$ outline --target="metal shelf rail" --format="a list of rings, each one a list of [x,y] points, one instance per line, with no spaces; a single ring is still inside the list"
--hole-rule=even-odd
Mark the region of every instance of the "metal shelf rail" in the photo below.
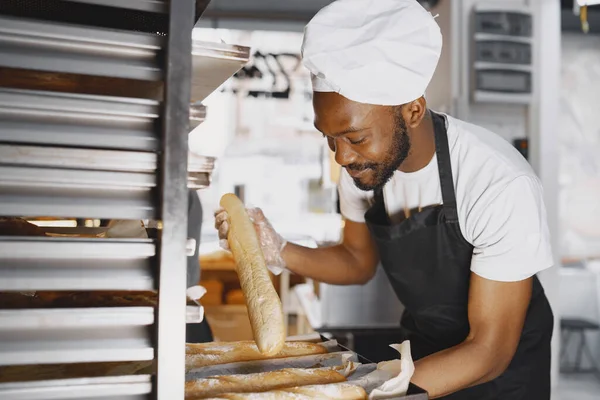
[[[5,87],[0,88],[0,216],[61,217],[161,220],[161,230],[157,240],[48,237],[0,236],[0,291],[80,290],[158,290],[158,308],[142,307],[0,310],[0,366],[66,363],[155,360],[156,377],[148,375],[0,383],[0,399],[116,398],[125,399],[183,399],[185,376],[186,270],[187,215],[188,187],[208,185],[214,159],[191,160],[189,175],[187,136],[190,124],[192,57],[191,33],[200,5],[205,8],[208,1],[180,0],[52,0],[44,3],[7,0],[0,7],[0,48],[0,66]],[[16,76],[33,70],[38,89],[45,73],[50,78],[77,76],[77,82],[111,78],[159,83],[162,88],[160,99],[127,94],[128,87],[120,88],[121,97],[70,92],[68,86],[61,90],[24,90],[21,85],[7,86],[13,70]],[[70,5],[84,11],[86,7],[118,15],[139,12],[154,25],[166,21],[165,32],[130,30],[125,22],[90,22],[91,11],[80,21],[73,21],[74,16],[30,8]],[[202,106],[192,107],[192,127],[205,118]],[[14,14],[24,4],[28,11],[22,16]]]

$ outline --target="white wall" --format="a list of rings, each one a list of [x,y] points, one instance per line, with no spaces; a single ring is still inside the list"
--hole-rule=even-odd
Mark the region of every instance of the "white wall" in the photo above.
[[[564,33],[562,37],[562,80],[561,84],[560,129],[558,138],[560,163],[559,167],[561,239],[561,256],[569,258],[600,257],[600,156],[600,121],[597,116],[600,105],[600,35],[588,35],[573,33]]]

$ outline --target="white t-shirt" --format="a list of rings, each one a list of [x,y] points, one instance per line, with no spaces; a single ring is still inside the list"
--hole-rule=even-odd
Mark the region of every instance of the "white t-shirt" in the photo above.
[[[460,229],[465,239],[474,246],[470,270],[486,279],[501,281],[517,281],[525,279],[553,265],[551,246],[541,183],[528,163],[513,146],[499,136],[483,128],[447,116],[447,127],[452,170]],[[384,187],[384,198],[387,212],[394,224],[405,218],[407,208],[412,214],[427,206],[443,204],[436,155],[422,170],[411,173],[396,171],[393,177]],[[339,190],[341,213],[346,219],[356,222],[365,222],[364,215],[373,203],[373,191],[365,192],[356,187],[345,169],[341,173]]]

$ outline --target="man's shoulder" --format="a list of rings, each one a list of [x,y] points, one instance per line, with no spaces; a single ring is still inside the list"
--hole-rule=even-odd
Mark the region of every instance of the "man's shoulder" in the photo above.
[[[463,179],[505,182],[511,181],[521,176],[529,176],[537,180],[535,173],[529,163],[514,146],[501,136],[483,127],[454,118],[449,117],[449,127],[448,131],[453,170],[456,164],[457,173],[463,175]]]
[[[470,220],[477,219],[492,208],[501,207],[508,207],[510,202],[519,200],[519,196],[505,198],[510,193],[515,193],[510,189],[527,181],[536,191],[541,192],[541,183],[527,160],[507,141],[499,135],[485,128],[456,119],[450,118],[449,131],[452,165],[459,216],[463,221],[463,226],[468,224]],[[504,200],[499,202],[499,197]]]

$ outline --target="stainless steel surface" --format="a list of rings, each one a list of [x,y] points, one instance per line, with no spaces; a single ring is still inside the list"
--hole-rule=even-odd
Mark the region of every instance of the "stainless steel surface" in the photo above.
[[[0,145],[0,164],[52,168],[128,172],[154,172],[157,168],[157,153],[113,150],[103,150],[80,148],[33,146],[8,145]],[[212,172],[215,165],[215,158],[190,154],[188,158],[188,171],[197,172]]]
[[[192,44],[192,81],[191,96],[192,102],[201,101],[203,100],[248,62],[250,55],[250,48],[248,47],[199,41],[194,40]]]
[[[153,190],[158,185],[156,176],[158,157],[156,153],[109,150],[32,146],[0,145],[0,215],[11,216],[46,216],[92,218],[154,219],[158,213],[153,201]],[[199,189],[209,186],[215,158],[193,155],[189,157],[188,188]]]
[[[125,8],[135,10],[155,12],[163,13],[167,12],[168,8],[167,9],[168,0],[69,0],[67,1],[74,2],[92,4]]]
[[[42,188],[30,188],[24,191],[0,194],[0,213],[5,216],[19,216],[23,215],[34,216],[111,219],[156,219],[156,211],[151,203],[151,190],[124,192],[101,190],[67,190],[63,187],[43,190]]]
[[[197,190],[206,188],[210,186],[211,180],[211,174],[203,172],[197,173],[190,173],[188,177],[188,188]]]
[[[129,172],[152,172],[156,170],[157,154],[148,152],[141,152],[71,148],[36,146],[0,145],[0,159],[2,164],[51,168],[78,169]]]
[[[205,118],[206,108],[197,103],[238,70],[245,61],[226,53],[229,47],[236,54],[235,46],[195,46],[196,85],[202,89],[195,99],[190,94],[191,64],[191,33],[195,14],[208,2],[187,0],[72,0],[80,3],[156,13],[168,11],[169,29],[167,36],[0,16],[0,67],[47,72],[62,76],[105,77],[145,80],[144,90],[134,89],[141,95],[156,98],[158,89],[164,90],[163,102],[121,97],[0,89],[0,216],[49,216],[116,219],[155,219],[162,222],[158,240],[80,239],[57,237],[0,237],[0,290],[12,291],[61,290],[158,290],[157,316],[131,309],[14,310],[0,316],[0,361],[9,364],[135,360],[156,359],[158,372],[155,379],[130,377],[121,382],[91,379],[0,385],[1,399],[128,398],[184,399],[184,372],[186,257],[188,188],[208,186],[215,159],[190,156],[188,165],[187,134]],[[115,92],[131,97],[134,90],[124,87]],[[98,91],[92,86],[83,85],[77,89]],[[56,84],[53,90],[70,90]]]
[[[158,250],[159,280],[159,293],[156,358],[157,362],[156,395],[159,400],[174,399],[183,399],[185,378],[186,297],[187,259],[185,252],[187,233],[188,203],[187,170],[189,119],[191,64],[191,34],[194,23],[195,2],[190,0],[171,0],[169,6],[169,30],[165,74],[165,104],[162,131],[163,150],[160,154],[159,169],[159,216],[163,223]]]
[[[63,363],[153,360],[154,355],[150,327],[154,322],[154,309],[150,307],[117,307],[111,308],[44,309],[22,310],[0,310],[0,365],[56,364]]]
[[[162,78],[162,72],[159,63],[159,54],[164,43],[164,38],[155,35],[72,25],[36,20],[26,20],[8,17],[0,17],[0,67],[31,69],[46,71],[147,80],[158,80]]]
[[[155,253],[155,245],[151,239],[88,239],[49,237],[0,237],[0,290],[9,291],[49,290],[152,290],[155,286],[152,264]]]
[[[156,178],[154,174],[104,171],[74,170],[65,170],[57,168],[17,167],[0,166],[0,215],[9,216],[40,216],[119,219],[155,219],[156,211],[153,203],[151,189],[156,186]]]
[[[206,119],[207,111],[205,105],[193,103],[190,107],[190,125],[189,129],[192,130],[198,126]]]
[[[160,115],[160,104],[152,100],[38,91],[9,89],[0,89],[0,141],[11,143],[40,144],[58,146],[69,146],[147,151],[154,151],[159,148],[158,133],[155,125]]]
[[[4,400],[49,400],[84,399],[102,400],[118,398],[122,400],[147,400],[152,390],[151,376],[147,375],[67,379],[11,383],[0,383],[0,397]]]

